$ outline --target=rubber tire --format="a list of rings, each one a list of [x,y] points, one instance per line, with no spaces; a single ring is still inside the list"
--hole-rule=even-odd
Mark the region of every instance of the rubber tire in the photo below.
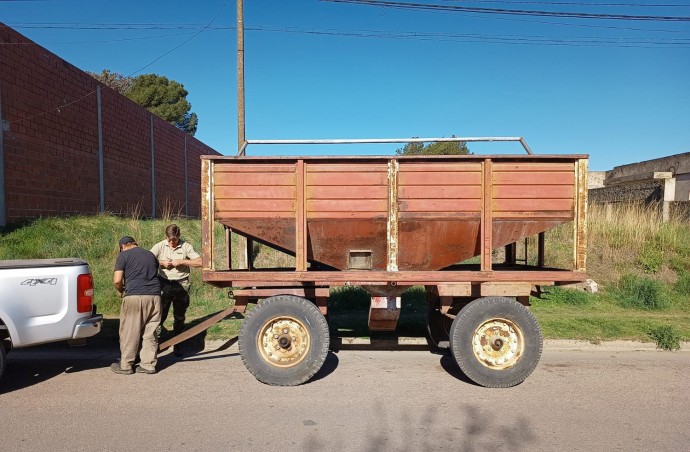
[[[6,352],[1,342],[0,345],[0,379],[1,379],[4,372],[6,361]]]
[[[296,386],[309,380],[319,371],[325,361],[329,347],[329,328],[325,318],[314,304],[308,300],[297,296],[289,295],[279,295],[264,299],[247,313],[239,333],[238,342],[240,354],[245,367],[262,383],[275,386]],[[263,359],[257,345],[258,336],[262,327],[273,318],[288,316],[301,321],[308,330],[310,347],[306,357],[299,363],[292,367],[282,368],[273,365]]]
[[[488,297],[474,300],[461,310],[453,323],[450,333],[451,352],[461,370],[471,380],[481,386],[492,388],[505,388],[517,385],[524,381],[534,370],[538,364],[542,353],[543,341],[541,330],[536,319],[526,307],[514,300],[502,297]],[[507,369],[492,369],[484,365],[475,357],[472,347],[472,337],[477,328],[487,321],[494,318],[501,318],[509,320],[516,324],[520,329],[525,343],[523,353],[514,366]]]

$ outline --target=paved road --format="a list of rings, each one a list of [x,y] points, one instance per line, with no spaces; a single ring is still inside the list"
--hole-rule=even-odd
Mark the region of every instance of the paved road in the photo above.
[[[52,349],[12,352],[0,390],[0,449],[8,451],[193,450],[370,451],[388,450],[403,451],[450,450],[459,451],[518,450],[626,450],[687,450],[690,446],[690,352],[637,351],[630,347],[577,347],[559,342],[546,347],[540,366],[525,383],[512,389],[494,390],[477,387],[466,380],[450,357],[419,350],[403,351],[342,350],[330,354],[324,368],[311,383],[291,388],[270,387],[257,382],[243,367],[235,344],[209,350],[180,360],[168,355],[162,356],[158,375],[115,375],[107,367],[117,354],[113,349]]]

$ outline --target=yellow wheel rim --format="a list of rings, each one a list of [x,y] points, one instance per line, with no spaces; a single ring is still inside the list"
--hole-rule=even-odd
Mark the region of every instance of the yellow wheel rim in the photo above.
[[[302,322],[292,317],[285,316],[272,319],[267,322],[260,328],[257,340],[257,347],[263,359],[267,362],[277,367],[286,368],[294,366],[298,364],[304,360],[308,353],[310,348],[310,337],[308,331]]]
[[[512,367],[518,362],[524,351],[524,338],[521,330],[516,323],[506,319],[499,318],[495,318],[482,323],[475,331],[472,338],[472,346],[473,352],[477,360],[485,366],[491,369],[498,370],[506,369]]]

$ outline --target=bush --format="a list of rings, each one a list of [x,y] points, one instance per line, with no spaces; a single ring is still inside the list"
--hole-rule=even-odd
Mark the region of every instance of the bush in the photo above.
[[[677,330],[671,325],[662,325],[651,328],[648,334],[656,342],[658,350],[659,349],[671,351],[680,349],[680,345],[681,337]]]
[[[690,273],[686,272],[682,272],[684,273],[680,273],[679,278],[675,285],[675,289],[678,294],[686,296],[690,296]]]
[[[624,307],[631,307],[640,309],[655,310],[663,309],[668,306],[668,301],[661,282],[648,278],[629,274],[623,276],[619,282],[620,304]]]
[[[590,293],[581,290],[573,289],[569,289],[558,287],[552,287],[547,289],[541,299],[555,304],[579,306],[586,305],[590,303],[592,296]]]
[[[638,256],[639,263],[645,273],[656,273],[660,270],[664,260],[662,251],[658,245],[656,245],[656,241],[654,241],[649,244],[646,244],[641,250]]]

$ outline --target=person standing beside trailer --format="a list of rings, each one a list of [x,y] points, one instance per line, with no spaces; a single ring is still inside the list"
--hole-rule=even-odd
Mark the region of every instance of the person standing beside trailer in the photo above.
[[[175,224],[169,224],[165,230],[166,238],[152,247],[151,251],[159,261],[159,274],[161,282],[161,293],[162,313],[160,321],[161,328],[166,319],[171,305],[173,309],[173,334],[177,335],[183,332],[187,309],[190,303],[189,291],[190,287],[190,267],[201,267],[202,263],[200,255],[195,251],[190,243],[180,239],[180,228]],[[177,344],[174,349],[175,356],[182,356],[181,348]]]
[[[126,236],[120,239],[119,244],[120,252],[116,260],[113,277],[113,283],[122,299],[119,333],[121,357],[120,361],[111,364],[111,371],[120,374],[130,374],[135,373],[133,367],[138,351],[140,356],[140,363],[136,368],[137,373],[154,374],[156,370],[158,347],[158,341],[155,333],[160,320],[161,296],[161,288],[158,276],[158,264],[154,255],[149,251],[138,246],[134,238]]]

